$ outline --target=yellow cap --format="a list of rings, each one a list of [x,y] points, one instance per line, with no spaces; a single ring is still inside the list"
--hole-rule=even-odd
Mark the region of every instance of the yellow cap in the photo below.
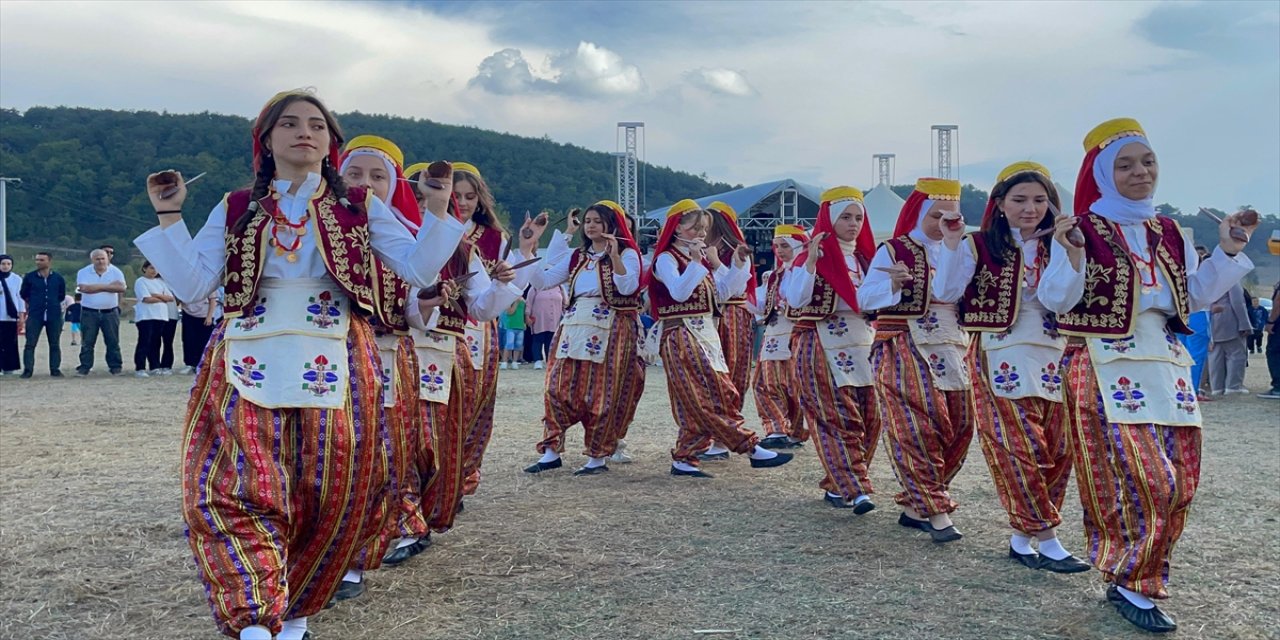
[[[263,108],[265,110],[286,98],[292,96],[298,96],[315,97],[314,89],[306,88],[299,88],[279,92],[267,101]]]
[[[404,169],[403,173],[407,178],[421,171],[425,171],[431,163],[429,162],[420,162],[411,165]]]
[[[473,165],[466,162],[456,161],[451,163],[454,171],[465,171],[473,174],[478,178],[482,178],[480,171]]]
[[[793,224],[780,224],[774,227],[774,238],[785,237],[790,237],[796,235],[804,235],[806,232],[803,227]]]
[[[1020,173],[1031,172],[1039,173],[1045,177],[1051,179],[1050,172],[1044,165],[1030,161],[1020,161],[1012,164],[1003,169],[998,176],[997,184],[1002,183],[1015,175]]]
[[[1120,138],[1132,135],[1146,137],[1145,132],[1137,121],[1131,118],[1116,118],[1105,122],[1095,127],[1085,136],[1083,145],[1086,152],[1096,149],[1102,149],[1112,142]]]
[[[736,211],[729,205],[721,201],[716,201],[708,205],[707,209],[714,210],[727,216],[731,220],[736,223],[738,219]]]
[[[604,206],[613,210],[624,217],[626,216],[625,210],[617,203],[611,200],[602,200],[594,204],[593,206]]]
[[[935,178],[919,178],[914,189],[926,195],[933,200],[952,200],[959,201],[961,193],[961,184],[955,180]]]
[[[373,135],[359,135],[349,141],[343,152],[348,153],[357,149],[373,149],[384,153],[398,167],[403,167],[404,156],[400,148],[388,139]]]
[[[855,200],[861,203],[864,202],[864,195],[862,191],[856,188],[848,186],[837,186],[829,189],[823,192],[820,197],[822,202],[832,202],[851,199]]]
[[[699,209],[701,209],[693,199],[684,199],[672,205],[666,214],[666,218],[678,217]]]

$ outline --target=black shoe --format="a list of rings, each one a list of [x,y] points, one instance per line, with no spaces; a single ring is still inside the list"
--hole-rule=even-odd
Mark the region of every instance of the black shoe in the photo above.
[[[51,377],[64,377],[64,376],[61,370],[52,370],[50,373]]]
[[[109,371],[110,375],[119,375],[122,373],[122,369],[114,369]]]
[[[429,532],[424,536],[419,538],[413,545],[416,548],[415,555],[424,551],[433,545],[433,541]]]
[[[560,468],[563,466],[562,460],[558,458],[552,461],[544,463],[540,461],[533,464],[525,468],[524,472],[532,474],[536,474],[545,471]],[[462,511],[460,503],[458,513]]]
[[[687,471],[679,469],[673,466],[670,472],[672,476],[684,476],[702,478],[713,478],[714,476],[698,469],[691,471]]]
[[[824,500],[834,508],[845,509],[852,509],[856,506],[847,502],[840,496],[833,496],[824,491]]]
[[[946,543],[956,541],[962,539],[963,535],[956,529],[953,524],[942,529],[931,528],[930,532],[933,542],[938,543]]]
[[[900,513],[898,524],[905,527],[917,529],[926,532],[932,532],[933,528],[928,520],[918,520],[909,516],[905,513]]]
[[[750,466],[753,468],[768,468],[781,466],[786,464],[794,458],[793,454],[785,453],[778,453],[775,457],[761,460],[754,459],[750,459]]]
[[[1113,584],[1108,587],[1107,598],[1115,607],[1123,618],[1135,626],[1152,633],[1166,633],[1176,630],[1177,626],[1176,622],[1156,606],[1149,609],[1143,609],[1133,604],[1121,594],[1116,586]]]
[[[574,471],[571,475],[575,476],[582,476],[595,475],[610,472],[606,464],[598,467],[587,468],[589,467],[584,467]]]
[[[362,595],[366,589],[363,581],[356,583],[350,582],[343,580],[335,593],[333,600],[338,602],[356,598]]]
[[[779,449],[788,449],[793,448],[790,439],[784,435],[775,435],[764,438],[759,442],[759,446],[763,448],[772,450]]]
[[[725,452],[710,454],[705,452],[698,454],[697,458],[701,461],[720,461],[729,459],[729,453]]]
[[[1069,556],[1059,560],[1053,560],[1041,554],[1039,568],[1052,572],[1066,574],[1086,572],[1092,568],[1090,564],[1079,559],[1073,556]]]
[[[88,376],[90,372],[89,370],[77,369],[76,371],[76,375],[80,377],[86,377]]]
[[[31,371],[23,371],[20,376],[21,378],[25,379],[29,379],[33,377],[33,372]]]
[[[301,640],[314,640],[314,638],[310,630],[307,630],[303,635]]]
[[[856,515],[863,515],[875,509],[876,505],[869,499],[860,502],[856,502],[853,508],[853,513]]]
[[[422,549],[417,547],[417,543],[394,549],[389,552],[383,557],[382,564],[387,566],[394,567],[399,566],[421,552]]]
[[[1037,569],[1041,567],[1042,556],[1034,551],[1029,554],[1023,554],[1016,551],[1010,546],[1008,556],[1026,567],[1032,569]]]

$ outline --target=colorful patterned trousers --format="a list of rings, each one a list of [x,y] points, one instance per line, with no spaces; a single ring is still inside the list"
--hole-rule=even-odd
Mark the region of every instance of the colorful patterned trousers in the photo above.
[[[665,370],[673,417],[679,428],[677,442],[671,453],[673,461],[698,465],[697,454],[708,448],[712,439],[729,450],[739,453],[749,453],[760,440],[756,434],[745,428],[742,414],[733,407],[741,407],[741,401],[728,375],[714,370],[702,347],[692,333],[678,320],[668,320],[662,333],[660,351]]]
[[[792,335],[791,348],[795,365],[796,390],[805,414],[813,427],[813,440],[826,473],[819,485],[823,490],[842,496],[846,501],[875,493],[867,472],[876,448],[880,430],[876,396],[873,387],[836,387],[816,328],[797,326]]]

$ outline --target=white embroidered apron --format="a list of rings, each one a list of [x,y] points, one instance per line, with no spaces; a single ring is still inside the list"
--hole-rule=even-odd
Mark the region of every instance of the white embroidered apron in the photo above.
[[[837,312],[821,320],[815,322],[817,332],[830,372],[837,387],[853,386],[858,387],[873,385],[874,377],[870,362],[870,353],[876,332],[860,313],[849,310]]]
[[[1151,423],[1169,426],[1202,426],[1202,419],[1195,385],[1190,376],[1190,368],[1194,361],[1182,344],[1167,328],[1167,318],[1162,312],[1150,310],[1138,314],[1132,336],[1121,338],[1090,338],[1086,340],[1108,422],[1120,423]]]
[[[413,330],[412,334],[418,367],[418,381],[419,399],[444,404],[448,402],[451,388],[453,367],[456,359],[456,337],[435,331]]]
[[[1037,397],[1056,402],[1063,402],[1064,372],[1060,371],[1061,361],[1066,344],[1066,338],[1058,334],[1052,315],[1033,297],[1024,296],[1020,303],[1019,313],[1011,327],[1003,332],[985,332],[980,335],[980,346],[986,361],[986,380],[995,396],[1010,399]]]
[[[926,362],[938,389],[946,391],[957,391],[968,390],[971,385],[965,356],[969,343],[969,336],[959,325],[957,307],[953,304],[947,304],[933,301],[923,316],[907,322],[909,331],[916,347]]]
[[[780,309],[775,315],[774,324],[765,324],[759,355],[759,360],[776,361],[791,360],[790,339],[795,324],[784,317]]]
[[[556,357],[603,363],[609,343],[612,324],[617,315],[613,310],[606,305],[601,297],[580,296],[565,311],[562,317],[556,353]]]

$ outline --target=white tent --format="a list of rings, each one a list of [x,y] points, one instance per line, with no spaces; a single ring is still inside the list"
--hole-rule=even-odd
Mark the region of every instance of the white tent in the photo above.
[[[901,209],[906,201],[899,196],[886,184],[881,184],[864,194],[864,200],[868,215],[868,220],[872,228],[875,240],[878,242],[889,238],[896,224]]]

